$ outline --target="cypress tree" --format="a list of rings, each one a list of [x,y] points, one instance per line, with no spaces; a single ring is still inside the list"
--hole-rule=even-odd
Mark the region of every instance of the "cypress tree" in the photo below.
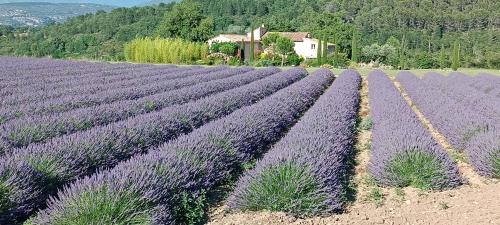
[[[440,67],[441,69],[445,69],[446,65],[446,57],[445,52],[444,45],[441,45],[440,58]]]
[[[455,72],[460,66],[460,46],[458,41],[457,40],[454,44],[453,48],[452,57],[452,68]]]
[[[317,54],[317,62],[320,67],[321,65],[322,61],[321,57],[322,59],[322,51],[321,49],[322,43],[321,39],[318,39]]]
[[[322,64],[326,64],[328,61],[328,42],[326,38],[325,38],[323,42],[322,51],[323,51],[322,56]]]
[[[356,29],[353,29],[353,34],[351,48],[351,60],[356,63],[358,62],[358,53],[359,55],[357,43],[358,42],[357,38],[357,33]]]
[[[255,51],[254,47],[255,49],[254,30],[252,26],[251,29],[250,46],[249,60],[250,64],[253,64],[254,62],[254,58],[255,54],[254,49]]]
[[[240,64],[243,64],[244,60],[245,48],[245,44],[244,39],[242,39],[240,45]]]

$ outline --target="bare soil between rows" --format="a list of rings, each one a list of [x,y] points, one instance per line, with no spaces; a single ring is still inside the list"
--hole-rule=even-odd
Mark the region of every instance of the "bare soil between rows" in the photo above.
[[[358,133],[356,149],[357,149],[355,172],[353,183],[357,191],[355,201],[348,205],[344,213],[326,217],[298,218],[279,212],[256,212],[234,213],[228,211],[226,206],[222,205],[211,210],[208,225],[322,225],[345,224],[408,224],[465,225],[500,224],[500,180],[488,179],[478,176],[466,162],[457,161],[463,176],[470,182],[458,188],[438,192],[421,190],[413,188],[396,189],[392,188],[379,188],[369,182],[367,170],[370,154],[371,131],[365,130]],[[359,114],[361,118],[366,118],[371,113],[368,101],[368,92],[366,76],[364,76],[361,92],[362,99]],[[437,132],[416,107],[409,103],[430,130],[435,138],[443,145],[448,152],[455,152],[442,136]],[[376,189],[381,193],[380,199],[374,200],[371,193]],[[403,92],[405,99],[409,100],[408,96]],[[401,90],[399,84],[395,85]]]

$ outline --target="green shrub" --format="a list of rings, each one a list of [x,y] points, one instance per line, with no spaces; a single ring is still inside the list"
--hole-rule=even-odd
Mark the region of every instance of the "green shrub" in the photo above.
[[[435,187],[435,181],[446,178],[445,172],[443,166],[434,158],[430,154],[416,150],[410,150],[399,154],[394,157],[389,164],[387,170],[391,176],[391,180],[399,187],[405,187],[410,186],[424,190],[433,189],[439,189],[440,187]]]
[[[202,191],[200,195],[189,194],[187,193],[182,193],[180,201],[174,208],[175,217],[180,224],[185,224],[192,225],[201,224],[205,220],[206,216],[206,194]]]
[[[296,66],[300,65],[300,64],[304,59],[295,53],[291,53],[293,54],[288,55],[287,60],[287,64],[292,66]]]
[[[414,63],[413,67],[420,69],[426,69],[439,68],[440,66],[440,64],[439,59],[432,54],[425,52],[415,53],[413,63]]]
[[[273,66],[277,65],[275,64],[276,62],[271,60],[265,59],[261,60],[259,60],[255,62],[254,66],[259,67],[265,67]]]
[[[330,62],[331,62],[334,67],[339,68],[346,68],[349,66],[350,62],[350,61],[347,54],[345,53],[336,53],[327,61]]]
[[[247,193],[243,198],[245,202],[242,209],[245,210],[257,211],[262,210],[279,211],[303,215],[312,214],[323,206],[326,197],[319,188],[318,184],[310,172],[308,168],[290,163],[281,164],[273,166],[259,174],[259,177],[249,184]]]

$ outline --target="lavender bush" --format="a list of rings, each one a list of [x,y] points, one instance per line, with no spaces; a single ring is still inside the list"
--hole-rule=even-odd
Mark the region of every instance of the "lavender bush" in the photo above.
[[[210,81],[192,86],[148,96],[134,100],[119,101],[108,104],[102,104],[97,106],[78,109],[59,114],[45,116],[31,117],[12,120],[2,126],[0,130],[3,130],[1,137],[0,148],[0,152],[15,148],[24,147],[32,143],[43,142],[51,138],[84,130],[97,126],[119,121],[130,117],[158,110],[172,105],[185,103],[189,101],[199,99],[214,93],[228,90],[246,84],[278,72],[280,70],[276,68],[266,68],[268,69],[256,70],[240,74],[223,79]],[[221,73],[226,73],[230,71],[222,71]]]
[[[473,109],[475,112],[491,118],[500,118],[500,103],[498,99],[494,97],[477,90],[471,87],[462,81],[462,79],[453,79],[457,76],[450,77],[446,77],[439,74],[430,72],[426,74],[421,80],[426,85],[430,88],[438,89],[444,94],[455,100],[456,104],[466,105],[469,108]]]
[[[251,68],[239,68],[237,69],[230,69],[226,72],[218,71],[207,74],[207,69],[198,69],[200,70],[182,72],[184,76],[188,77],[158,82],[151,84],[146,84],[142,86],[133,86],[120,89],[111,90],[90,95],[80,95],[63,97],[35,103],[10,107],[5,107],[0,110],[0,123],[19,117],[35,115],[45,115],[63,112],[74,109],[107,103],[119,100],[135,99],[149,95],[172,90],[208,81],[214,79],[219,79],[231,76],[243,72],[251,70]]]
[[[18,88],[17,91],[23,93],[13,94],[4,97],[0,103],[1,105],[12,106],[18,105],[31,102],[44,101],[64,96],[74,95],[93,94],[103,91],[133,86],[143,85],[170,79],[181,78],[182,74],[177,74],[180,72],[187,71],[196,68],[182,68],[169,67],[165,68],[159,68],[155,70],[145,70],[140,73],[122,73],[126,70],[123,70],[118,80],[113,76],[95,76],[90,79],[83,79],[80,77],[71,79],[71,82],[59,82],[59,87],[63,83],[65,85],[59,88],[51,83],[51,89],[47,89],[49,85],[45,84],[39,84],[44,86],[43,87],[35,91],[29,91]],[[101,71],[97,74],[103,74]],[[118,71],[115,70],[113,73]]]
[[[372,156],[369,165],[369,171],[378,184],[384,186],[412,186],[424,189],[441,189],[454,187],[462,183],[457,167],[443,149],[437,143],[415,114],[388,77],[382,71],[375,71],[368,75],[369,89],[369,97],[372,114],[373,125],[372,132]]]
[[[344,193],[347,192],[346,182],[349,172],[349,159],[353,152],[357,114],[360,97],[358,90],[361,82],[361,76],[355,71],[347,70],[337,79],[329,89],[287,134],[257,164],[255,169],[248,171],[238,182],[234,191],[228,201],[229,207],[234,210],[248,210],[255,211],[260,210],[281,211],[298,215],[318,215],[331,213],[341,210],[346,197]]]
[[[21,208],[25,209],[26,214],[16,214],[16,218],[21,218],[36,209],[44,205],[44,199],[64,185],[86,175],[90,175],[100,168],[111,168],[119,162],[127,159],[135,154],[144,153],[147,149],[174,138],[183,133],[187,133],[211,120],[225,116],[243,106],[249,105],[279,90],[304,77],[308,73],[303,69],[298,68],[276,74],[237,88],[186,104],[165,108],[159,111],[145,114],[107,125],[53,139],[45,144],[34,144],[22,149],[16,149],[0,159],[0,184],[5,184],[11,176],[8,171],[15,171],[8,167],[6,162],[24,162],[38,173],[42,174],[42,182],[31,182],[31,177],[24,176],[25,183],[35,183],[30,188],[41,194],[28,198],[20,199],[11,203],[8,209],[0,212],[0,221],[5,221],[17,219],[1,215],[10,215],[8,212],[17,210]],[[22,188],[13,185],[12,189]],[[3,197],[10,198],[10,194]]]
[[[201,127],[188,135],[182,136],[145,155],[139,156],[119,165],[113,169],[79,181],[59,192],[57,197],[51,198],[48,207],[31,220],[35,224],[57,224],[72,220],[92,224],[99,223],[101,218],[107,218],[115,223],[125,223],[137,220],[146,221],[158,224],[168,224],[196,222],[195,218],[185,216],[203,209],[195,206],[203,203],[203,194],[226,182],[239,172],[242,166],[256,158],[281,136],[315,100],[331,82],[333,78],[332,73],[320,71],[253,105],[238,110],[230,115]],[[110,201],[101,201],[101,199],[109,199],[114,202],[138,202],[127,207],[114,207],[106,212],[99,209],[103,206],[109,205]],[[198,204],[192,205],[180,204],[184,199]],[[97,204],[81,204],[83,202],[96,202]],[[90,213],[95,217],[87,217]],[[74,207],[79,205],[84,205],[84,207]]]
[[[456,149],[465,151],[469,155],[469,159],[476,170],[482,174],[490,176],[495,176],[491,173],[494,162],[499,158],[495,158],[495,151],[499,148],[492,142],[484,140],[489,138],[494,139],[495,135],[498,135],[498,130],[500,126],[500,117],[491,115],[493,112],[486,110],[481,110],[474,106],[484,101],[477,101],[467,104],[460,100],[455,91],[450,91],[442,92],[440,88],[436,88],[428,85],[412,74],[401,72],[397,78],[403,86],[417,106],[430,121],[437,130],[444,135],[447,139]],[[475,95],[472,91],[468,96],[464,96],[465,99],[473,99]],[[486,141],[484,145],[477,140],[482,140]],[[487,135],[479,135],[483,133],[490,133]],[[487,164],[479,163],[489,161]],[[482,136],[473,141],[477,136]],[[477,160],[471,157],[479,157]],[[496,107],[494,106],[485,106],[483,107]],[[490,158],[486,161],[484,158]],[[480,156],[477,154],[485,154]]]
[[[6,96],[36,90],[49,90],[70,87],[75,87],[79,85],[92,84],[96,84],[96,81],[118,81],[141,76],[150,71],[155,71],[169,69],[173,66],[152,67],[123,65],[121,64],[109,68],[101,66],[101,64],[89,65],[81,65],[79,64],[72,67],[65,67],[64,70],[59,73],[53,69],[26,71],[25,73],[32,75],[26,78],[25,74],[16,76],[15,79],[9,79],[1,83],[2,90],[0,92],[0,96]],[[8,72],[15,74],[20,70],[11,68]],[[60,74],[65,74],[65,76],[57,76]],[[26,68],[24,64],[21,68]]]

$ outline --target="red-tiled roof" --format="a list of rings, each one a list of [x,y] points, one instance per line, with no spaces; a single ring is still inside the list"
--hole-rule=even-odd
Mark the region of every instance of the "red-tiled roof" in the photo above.
[[[310,36],[311,35],[307,32],[267,32],[267,33],[263,35],[263,39],[264,38],[268,35],[272,33],[275,33],[288,38],[295,42],[302,42],[304,38],[309,38]]]

